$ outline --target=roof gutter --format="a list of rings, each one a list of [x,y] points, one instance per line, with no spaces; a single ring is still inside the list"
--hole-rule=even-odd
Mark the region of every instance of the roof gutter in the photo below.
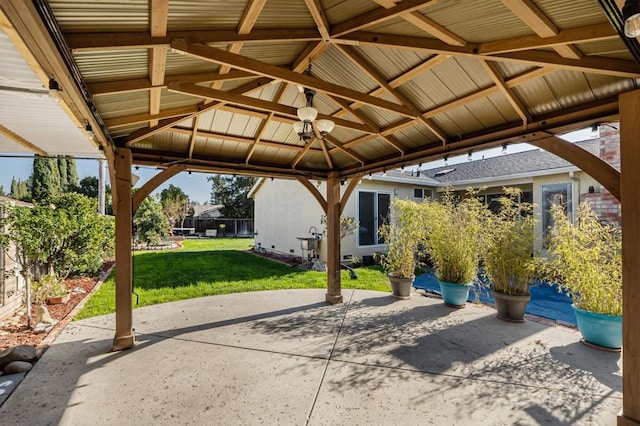
[[[443,184],[436,181],[432,182],[426,181],[422,181],[414,179],[397,177],[386,176],[376,175],[372,175],[371,179],[377,181],[397,183],[404,183],[413,185],[417,185],[435,187],[442,186]]]
[[[514,181],[519,180],[518,182],[514,182],[512,184],[531,183],[533,177],[545,176],[557,174],[572,173],[582,170],[575,166],[569,166],[560,168],[535,171],[535,172],[520,173],[495,177],[491,177],[476,179],[470,179],[462,181],[448,182],[444,182],[440,185],[445,188],[439,189],[439,191],[443,191],[447,187],[452,187],[456,188],[476,185],[486,183],[493,183],[507,181]]]

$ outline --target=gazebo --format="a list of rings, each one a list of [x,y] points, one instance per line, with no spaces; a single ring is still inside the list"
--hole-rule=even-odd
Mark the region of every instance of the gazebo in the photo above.
[[[105,3],[85,0],[0,0],[0,17],[5,35],[22,57],[2,64],[16,74],[26,63],[35,73],[45,90],[14,86],[11,79],[0,83],[0,152],[19,150],[43,155],[99,153],[108,160],[116,219],[116,327],[114,351],[135,345],[132,318],[131,217],[140,202],[165,180],[184,170],[296,179],[312,193],[327,214],[328,272],[326,302],[341,303],[339,215],[363,175],[510,143],[527,142],[554,153],[586,171],[622,202],[623,220],[624,303],[623,406],[618,425],[640,424],[640,331],[632,325],[640,321],[640,184],[640,120],[640,47],[637,39],[624,36],[623,0],[349,0],[254,0],[236,1],[124,0]],[[557,137],[564,132],[616,120],[621,122],[621,173],[595,156]],[[47,91],[60,100],[58,106],[19,108],[29,100],[14,101],[9,91],[37,96]],[[131,165],[155,166],[159,173],[132,196]],[[318,192],[314,180],[326,180],[327,194]],[[640,10],[640,2],[628,0],[629,4]]]

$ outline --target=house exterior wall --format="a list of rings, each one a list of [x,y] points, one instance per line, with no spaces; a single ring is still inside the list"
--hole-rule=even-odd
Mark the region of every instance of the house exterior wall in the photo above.
[[[319,233],[324,229],[320,222],[323,213],[322,209],[314,197],[298,181],[281,179],[275,180],[265,179],[254,195],[254,234],[254,244],[270,251],[274,251],[301,255],[300,242],[295,237],[308,237],[310,227],[315,226]],[[324,194],[326,190],[323,182],[318,189]]]
[[[295,237],[309,236],[309,228],[314,225],[320,234],[326,229],[320,222],[322,211],[314,197],[298,181],[282,180],[265,180],[255,193],[255,228],[257,233],[255,242],[266,249],[301,255],[300,243]],[[542,189],[545,184],[569,183],[571,187],[572,203],[571,218],[575,218],[579,202],[589,200],[593,209],[601,219],[620,223],[620,205],[609,192],[590,176],[571,165],[552,170],[540,170],[530,174],[518,174],[495,179],[486,178],[481,181],[460,182],[450,188],[463,196],[467,187],[486,187],[478,194],[487,195],[503,193],[504,186],[518,187],[524,191],[531,191],[534,205],[536,245],[537,250],[542,250],[544,233]],[[391,194],[389,199],[399,198],[420,201],[414,198],[413,188],[431,189],[434,198],[438,198],[447,185],[435,188],[424,182],[412,181],[409,174],[392,176],[390,172],[389,178],[377,176],[363,178],[344,207],[343,214],[358,219],[358,192],[371,191]],[[599,139],[600,147],[599,156],[614,167],[619,169],[619,135],[617,129],[602,124]],[[353,256],[360,258],[386,249],[384,245],[360,246],[357,233],[343,238],[341,246],[341,258]],[[318,253],[321,260],[326,260],[327,250],[326,243],[320,241]],[[324,182],[318,182],[318,189],[323,196],[327,192]]]
[[[621,226],[621,204],[607,189],[596,183],[593,187],[594,191],[589,193],[588,188],[580,194],[580,202],[588,201],[593,211],[598,215],[599,219],[608,222]],[[619,131],[616,129],[607,125],[600,126],[600,151],[599,156],[617,170],[620,170],[620,148]]]
[[[275,180],[265,179],[253,195],[255,202],[255,231],[254,244],[268,250],[301,256],[300,241],[295,237],[310,237],[309,230],[313,225],[319,233],[324,233],[326,228],[321,223],[321,217],[324,213],[315,198],[298,181],[277,179]],[[429,188],[423,185],[415,185],[406,183],[371,180],[365,177],[360,182],[343,208],[343,215],[358,218],[358,191],[372,191],[389,193],[392,201],[396,197],[418,201],[413,198],[415,188]],[[358,238],[357,233],[345,237],[341,243],[341,258],[355,256],[361,259],[365,255],[371,255],[376,252],[384,250],[385,245],[378,245],[359,247],[357,243]],[[323,236],[319,243],[318,255],[321,260],[327,261],[327,247]],[[323,197],[326,193],[326,182],[320,182],[316,185]],[[346,185],[341,188],[341,196],[346,189]]]

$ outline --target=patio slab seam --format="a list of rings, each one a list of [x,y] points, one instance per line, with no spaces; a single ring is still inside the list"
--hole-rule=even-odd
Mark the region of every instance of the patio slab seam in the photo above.
[[[305,425],[309,425],[309,421],[310,422],[313,415],[314,409],[323,386],[326,375],[340,336],[340,333],[342,329],[344,324],[356,290],[352,289],[349,299],[345,305],[345,308],[333,343],[327,359],[317,388],[314,397],[311,408],[308,415],[306,419]]]

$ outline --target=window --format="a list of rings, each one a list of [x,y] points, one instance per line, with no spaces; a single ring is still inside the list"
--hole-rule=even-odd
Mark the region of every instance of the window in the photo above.
[[[414,188],[414,198],[419,199],[427,198],[430,199],[432,198],[432,190],[428,189],[420,188]]]
[[[551,216],[551,207],[554,205],[561,205],[570,221],[572,218],[572,183],[568,182],[569,183],[562,183],[542,185],[542,223],[544,235],[544,246],[546,249],[546,236],[549,229],[553,224]]]
[[[388,216],[391,196],[389,193],[382,193],[366,191],[360,191],[358,197],[358,219],[359,223],[358,242],[358,246],[369,246],[383,244],[383,242],[378,235],[378,227],[382,225],[386,221]]]

